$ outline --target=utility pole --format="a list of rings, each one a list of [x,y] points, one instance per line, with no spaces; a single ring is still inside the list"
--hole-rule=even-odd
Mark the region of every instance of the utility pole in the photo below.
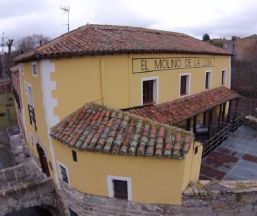
[[[1,56],[1,66],[2,66],[1,68],[2,70],[0,74],[0,77],[4,77],[5,73],[6,75],[5,70],[6,69],[5,66],[4,52],[5,44],[5,39],[8,38],[4,36],[4,32],[3,31],[1,39],[1,43],[0,46],[2,47]]]
[[[60,9],[61,10],[65,13],[63,14],[67,14],[67,20],[68,18],[67,22],[68,23],[64,25],[67,25],[68,33],[70,31],[69,20],[69,18],[70,6],[61,6]]]

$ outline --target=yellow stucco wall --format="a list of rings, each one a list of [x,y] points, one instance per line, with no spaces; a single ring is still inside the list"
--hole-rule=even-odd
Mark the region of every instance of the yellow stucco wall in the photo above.
[[[181,55],[167,54],[152,54],[150,55],[118,55],[95,57],[77,57],[54,60],[55,64],[55,73],[53,73],[52,80],[55,80],[57,88],[53,93],[53,97],[58,99],[58,106],[55,110],[56,115],[61,119],[75,110],[84,104],[93,101],[114,108],[126,108],[141,105],[141,79],[149,77],[159,77],[159,103],[171,101],[180,97],[179,92],[180,78],[180,74],[188,73],[191,74],[191,82],[190,95],[205,91],[205,73],[208,69],[212,71],[211,88],[215,88],[221,86],[221,70],[226,68],[226,86],[229,87],[230,73],[230,57],[226,56]],[[204,58],[208,57],[215,58],[214,67],[189,68],[185,69],[167,70],[139,73],[133,73],[132,61],[136,58],[168,58],[170,57],[177,57],[186,58],[195,57]]]
[[[56,151],[56,160],[58,161],[67,168],[70,183],[73,187],[82,192],[89,193],[97,195],[108,196],[107,177],[108,175],[115,176],[130,177],[132,181],[132,201],[147,203],[180,204],[181,204],[182,191],[188,184],[192,180],[196,180],[199,175],[201,153],[200,149],[196,155],[193,154],[193,145],[184,160],[163,159],[150,157],[139,157],[129,156],[111,155],[100,153],[95,153],[77,150],[69,147],[57,141],[53,141]],[[74,162],[72,158],[72,149],[77,151],[78,162]]]
[[[57,105],[52,111],[60,120],[86,103],[93,101],[114,108],[126,108],[141,105],[141,79],[149,77],[158,77],[159,81],[159,103],[170,101],[179,98],[179,91],[180,75],[186,73],[191,73],[191,84],[190,95],[204,91],[205,77],[206,70],[212,70],[211,88],[215,88],[221,86],[221,69],[227,69],[226,86],[229,87],[230,73],[230,57],[224,56],[185,55],[171,54],[126,55],[124,55],[99,56],[91,57],[77,57],[57,59],[50,60],[55,65],[53,73],[51,73],[51,80],[56,82],[56,89],[51,92],[52,98],[57,99]],[[101,195],[106,195],[106,178],[102,178],[110,172],[114,175],[125,176],[133,175],[134,182],[133,193],[133,200],[143,202],[151,202],[170,203],[170,199],[176,203],[180,203],[181,190],[186,187],[190,179],[198,179],[198,169],[200,162],[200,156],[192,161],[192,157],[191,153],[186,156],[186,160],[179,161],[148,158],[137,158],[113,156],[88,153],[78,151],[79,163],[75,163],[71,161],[71,150],[66,146],[54,142],[54,149],[55,157],[69,167],[72,185],[82,191],[95,193]],[[22,93],[26,123],[27,139],[32,152],[37,156],[36,145],[38,141],[45,150],[47,158],[54,166],[55,163],[50,155],[50,144],[48,138],[47,124],[45,118],[45,112],[42,98],[43,98],[40,72],[40,61],[37,62],[39,72],[37,77],[32,76],[32,70],[31,63],[24,63],[24,75],[21,75]],[[196,57],[203,58],[208,57],[215,58],[215,63],[213,67],[206,67],[156,71],[141,73],[133,73],[137,66],[133,63],[133,59],[150,58],[174,58],[172,57],[185,58]],[[29,120],[27,107],[28,101],[27,96],[24,92],[24,81],[28,82],[32,87],[37,123],[38,131],[35,131],[34,127],[29,124]],[[53,170],[50,169],[52,178],[56,167],[53,166]],[[154,187],[153,182],[158,183],[159,187]],[[32,144],[30,134],[33,134],[33,146]],[[176,185],[176,187],[170,187],[167,185]],[[142,187],[141,181],[145,182]],[[95,184],[95,187],[88,186]],[[190,168],[193,163],[194,168]],[[144,179],[150,179],[146,182]],[[195,170],[192,174],[190,171]],[[165,188],[161,185],[166,185]]]
[[[43,98],[41,84],[40,67],[40,63],[38,60],[37,64],[37,68],[38,72],[37,77],[32,75],[32,63],[24,63],[24,72],[21,76],[22,99],[23,103],[24,110],[24,114],[26,125],[26,138],[28,142],[29,147],[34,155],[38,158],[37,148],[35,147],[38,142],[44,150],[46,154],[47,160],[54,164],[50,155],[50,146],[48,138],[48,133],[47,126],[45,118],[45,112],[43,102]],[[29,120],[28,103],[28,95],[25,91],[25,83],[29,84],[32,88],[32,92],[35,112],[36,117],[37,131],[35,129],[34,125],[31,125]],[[52,176],[54,176],[53,169],[52,171],[49,166],[50,174]]]

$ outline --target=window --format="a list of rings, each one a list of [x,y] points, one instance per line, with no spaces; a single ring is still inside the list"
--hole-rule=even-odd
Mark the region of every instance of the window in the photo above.
[[[73,161],[77,162],[77,154],[75,150],[72,150],[72,155]]]
[[[24,65],[23,64],[19,64],[19,72],[22,74],[24,74]]]
[[[180,96],[181,96],[189,95],[190,91],[189,93],[190,89],[190,75],[186,74],[182,74],[180,78]]]
[[[28,100],[28,104],[32,106],[33,108],[34,106],[33,97],[32,93],[32,89],[31,84],[30,86],[27,82],[26,86],[27,88]]]
[[[32,72],[33,76],[37,76],[37,65],[34,61],[32,64]]]
[[[70,208],[69,209],[69,215],[72,216],[78,216],[78,215],[75,211]]]
[[[127,185],[127,181],[121,180],[119,180],[113,179],[113,184],[114,196],[115,198],[124,199],[128,199],[128,192]]]
[[[208,70],[205,74],[205,89],[210,89],[211,79],[211,72],[209,71]]]
[[[67,175],[67,170],[64,165],[59,164],[59,172],[61,180],[68,184],[69,184],[68,173]]]
[[[24,91],[26,95],[27,93],[27,83],[28,82],[24,81]]]
[[[158,77],[151,77],[149,78],[143,78],[141,81],[141,91],[142,91],[141,105],[144,105],[158,103]]]
[[[222,70],[221,79],[221,84],[224,85],[225,85],[226,81],[226,71],[224,70]]]
[[[152,80],[148,80],[150,81],[144,81],[143,84],[143,104],[153,103],[154,102],[153,97],[153,83],[154,81]]]
[[[127,177],[111,176],[106,177],[108,178],[108,188],[109,196],[112,197],[119,199],[121,199],[132,200],[131,193],[131,178]]]

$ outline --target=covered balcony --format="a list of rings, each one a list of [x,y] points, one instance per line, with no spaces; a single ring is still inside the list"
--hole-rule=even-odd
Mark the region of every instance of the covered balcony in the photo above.
[[[157,105],[144,106],[127,109],[128,112],[144,117],[149,118],[158,122],[179,127],[193,132],[197,141],[203,143],[203,157],[204,157],[214,150],[217,146],[229,136],[229,134],[239,127],[242,123],[243,115],[239,114],[237,110],[240,96],[234,91],[224,87],[220,87],[182,98],[169,102]]]

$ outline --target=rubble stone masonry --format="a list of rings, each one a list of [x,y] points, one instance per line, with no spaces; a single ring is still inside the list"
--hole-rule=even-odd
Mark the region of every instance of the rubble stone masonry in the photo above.
[[[135,215],[156,216],[166,215],[173,216],[200,216],[198,215],[207,216],[217,215],[228,216],[257,216],[257,181],[199,181],[191,184],[184,192],[183,197],[183,202],[182,206],[154,204],[142,204],[129,201],[115,199],[87,194],[84,194],[63,183],[59,191],[62,195],[62,197],[65,201],[66,214],[68,215],[68,207],[81,216],[94,215],[94,216],[113,215],[131,216]]]

